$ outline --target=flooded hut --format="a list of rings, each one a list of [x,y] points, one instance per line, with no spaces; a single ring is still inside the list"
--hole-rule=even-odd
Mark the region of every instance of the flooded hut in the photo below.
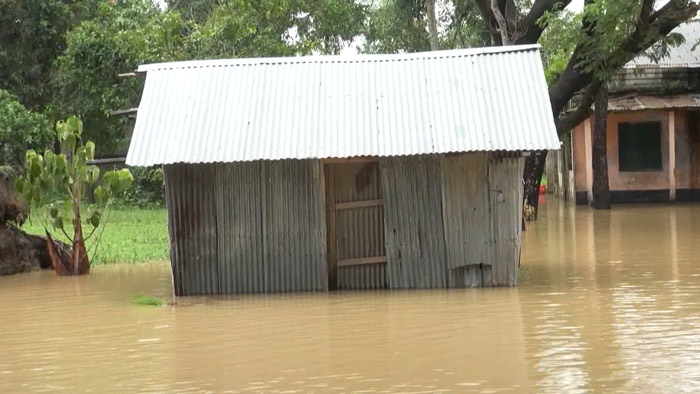
[[[516,46],[409,54],[216,60],[144,65],[137,70],[147,76],[126,163],[133,166],[164,166],[174,289],[177,295],[355,289],[442,288],[516,285],[520,253],[523,161],[528,151],[559,147],[538,46]]]

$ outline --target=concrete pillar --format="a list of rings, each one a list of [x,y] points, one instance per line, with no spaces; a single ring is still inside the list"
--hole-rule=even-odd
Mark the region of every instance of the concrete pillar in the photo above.
[[[589,116],[584,122],[585,147],[586,179],[586,183],[588,198],[588,203],[590,204],[593,198],[592,195],[593,173],[592,162],[592,124],[591,119]]]
[[[669,110],[668,129],[669,155],[668,153],[669,161],[668,169],[669,171],[669,197],[670,201],[676,201],[676,187],[675,168],[676,164],[675,149],[675,113],[672,109],[670,112]]]

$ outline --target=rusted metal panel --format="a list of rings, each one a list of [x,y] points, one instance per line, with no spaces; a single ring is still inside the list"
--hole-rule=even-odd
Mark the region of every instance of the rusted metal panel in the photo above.
[[[447,286],[447,274],[446,251],[442,215],[441,179],[440,158],[435,155],[383,159],[381,163],[381,171],[382,186],[385,198],[385,230],[387,259],[387,281],[390,288],[442,288]]]
[[[174,290],[176,295],[214,294],[219,292],[218,273],[217,222],[216,201],[217,189],[216,165],[197,165],[175,164],[164,167],[169,227]]]
[[[451,269],[449,273],[449,287],[454,288],[465,288],[488,287],[492,286],[492,279],[491,277],[492,267],[488,265],[470,265]]]
[[[622,112],[648,110],[664,110],[686,108],[700,108],[700,95],[696,94],[658,95],[627,94],[616,97],[610,97],[608,106],[609,112]]]
[[[265,292],[264,250],[265,244],[263,234],[262,211],[263,207],[262,178],[263,162],[255,162],[217,165],[217,209],[219,285],[223,294]]]
[[[335,186],[336,203],[341,203],[357,201],[365,201],[378,199],[382,199],[381,187],[379,177],[379,164],[376,160],[376,162],[343,164],[334,164],[335,178]]]
[[[384,240],[383,207],[371,207],[348,210],[336,211],[337,230],[337,251],[339,260],[366,257],[385,256]]]
[[[488,163],[491,222],[491,248],[492,284],[498,286],[513,286],[517,284],[518,270],[521,246],[523,186],[521,178],[524,166],[524,158],[491,158]]]
[[[338,289],[345,290],[353,290],[382,289],[387,288],[386,271],[386,264],[373,264],[371,265],[365,265],[342,267],[338,267]]]
[[[472,265],[491,264],[488,256],[490,244],[489,194],[488,185],[488,155],[484,153],[452,155],[443,157],[442,167],[443,177],[442,193],[443,203],[443,212],[447,250],[447,264],[450,269]]]
[[[385,256],[385,249],[383,212],[383,207],[373,207],[348,210],[336,211],[337,219],[337,254],[339,260],[366,257]],[[350,267],[338,267],[338,289],[365,289],[384,288],[386,283],[385,278],[385,263]]]
[[[336,254],[337,260],[343,260],[385,256],[384,225],[384,212],[383,204],[375,204],[382,201],[382,194],[379,176],[379,166],[378,161],[363,163],[331,164],[334,177],[333,183],[335,203],[334,213],[335,217]],[[347,267],[337,267],[337,289],[373,289],[386,287],[385,263],[378,263]],[[373,203],[349,209],[342,208],[361,201]]]
[[[317,160],[285,160],[265,163],[262,195],[264,199],[263,224],[265,243],[265,292],[274,292],[314,290],[326,290],[328,286],[326,258],[325,227],[323,220],[323,210],[320,168]]]
[[[174,288],[177,295],[323,290],[327,289],[325,230],[319,162],[310,160],[199,165],[170,165],[165,167]]]

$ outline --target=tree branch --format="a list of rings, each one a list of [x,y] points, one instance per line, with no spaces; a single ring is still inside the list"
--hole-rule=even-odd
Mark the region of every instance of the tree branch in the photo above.
[[[647,4],[650,0],[645,0],[635,30],[620,45],[617,53],[623,54],[612,59],[606,66],[611,70],[616,70],[622,67],[638,54],[643,52],[662,37],[668,34],[679,25],[696,15],[700,8],[700,4],[683,0],[672,0],[659,10],[650,15],[648,24],[644,22],[645,14],[651,12]],[[575,49],[566,68],[558,79],[550,88],[550,100],[554,114],[559,117],[565,105],[575,94],[593,82],[594,76],[592,71],[584,71],[578,67],[585,49],[580,43]],[[587,26],[582,25],[582,29],[589,30]],[[565,124],[561,120],[557,124]]]
[[[491,0],[491,10],[493,14],[497,24],[497,28],[499,33],[500,33],[502,45],[512,45],[512,40],[509,29],[509,25],[505,18],[504,13],[500,10],[499,0]]]
[[[565,132],[572,129],[579,124],[589,116],[591,108],[602,86],[602,81],[596,80],[586,87],[583,92],[581,97],[581,101],[575,110],[573,110],[564,114],[556,120],[555,124],[559,133]]]
[[[552,12],[558,10],[562,10],[572,2],[572,0],[536,0],[529,12],[522,20],[521,25],[524,32],[520,38],[516,41],[516,44],[533,44],[537,42],[542,34],[546,26],[541,26],[537,23],[544,15],[547,12]]]
[[[501,37],[497,29],[497,23],[494,15],[491,9],[489,0],[474,0],[474,1],[482,16],[487,29],[488,30],[495,45],[498,46],[502,45]]]

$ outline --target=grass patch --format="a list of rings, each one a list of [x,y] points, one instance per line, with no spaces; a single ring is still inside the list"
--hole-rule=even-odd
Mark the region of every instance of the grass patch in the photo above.
[[[139,263],[156,260],[167,260],[169,256],[169,247],[167,223],[167,214],[164,208],[146,209],[127,207],[120,207],[110,209],[97,253],[90,256],[92,264],[96,265],[108,263]],[[33,219],[24,224],[23,230],[29,233],[44,235],[44,229],[40,220]],[[96,236],[87,241],[88,252],[92,253]],[[65,236],[50,229],[52,235],[66,242]],[[72,226],[66,226],[66,232],[72,235]],[[89,232],[91,227],[87,226],[83,229]],[[38,216],[38,212],[31,215]]]
[[[165,302],[161,299],[155,297],[144,295],[138,295],[133,298],[132,302],[134,305],[153,306],[163,306]]]

